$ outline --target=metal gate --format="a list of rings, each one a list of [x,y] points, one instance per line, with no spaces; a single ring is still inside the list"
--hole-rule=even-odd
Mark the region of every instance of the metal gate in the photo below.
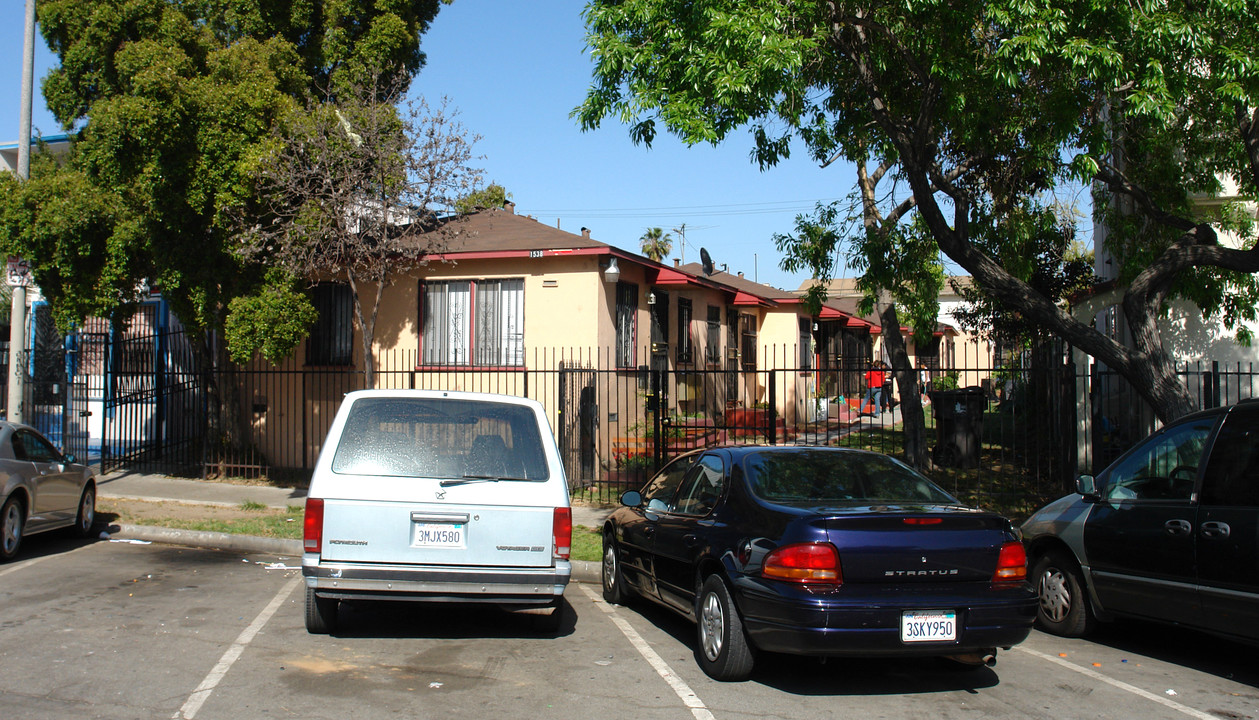
[[[591,486],[596,481],[596,443],[597,427],[596,372],[590,367],[567,367],[562,361],[559,368],[559,443],[562,459],[570,486],[574,488]]]
[[[204,434],[202,399],[194,353],[184,331],[166,326],[169,316],[161,304],[146,304],[121,328],[113,328],[108,344],[104,382],[101,463],[102,471],[120,467],[172,473],[188,473],[199,469],[202,439]]]

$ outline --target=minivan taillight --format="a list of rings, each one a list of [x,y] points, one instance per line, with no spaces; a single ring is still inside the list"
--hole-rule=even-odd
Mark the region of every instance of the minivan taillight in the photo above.
[[[556,507],[553,513],[553,559],[566,560],[570,559],[572,531],[572,516],[570,507]]]
[[[321,549],[324,501],[318,498],[306,498],[303,532],[303,546],[304,552],[313,553],[320,553]]]
[[[762,566],[762,576],[769,578],[801,583],[813,583],[842,584],[842,573],[838,552],[834,545],[827,543],[803,543],[779,547],[768,554]]]
[[[1000,551],[997,566],[992,579],[993,583],[1020,583],[1027,579],[1027,560],[1026,551],[1022,543],[1017,541],[1004,543]]]

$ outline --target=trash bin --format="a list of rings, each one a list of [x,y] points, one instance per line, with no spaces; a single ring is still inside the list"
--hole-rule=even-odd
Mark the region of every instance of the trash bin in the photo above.
[[[986,394],[980,386],[951,390],[929,392],[936,422],[937,442],[932,454],[932,459],[938,466],[947,467],[973,468],[979,465],[983,415],[987,402]]]

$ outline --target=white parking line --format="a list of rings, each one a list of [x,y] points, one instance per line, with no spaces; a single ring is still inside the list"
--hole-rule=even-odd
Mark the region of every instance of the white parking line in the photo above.
[[[239,636],[223,655],[219,661],[179,710],[171,717],[175,720],[192,720],[202,705],[229,670],[258,632],[278,609],[285,599],[303,579],[299,576],[287,582],[271,601],[245,630]]]
[[[691,689],[629,624],[625,619],[616,614],[615,608],[611,607],[586,584],[577,584],[589,598],[608,615],[610,619],[621,631],[644,658],[671,687],[684,704],[690,709],[696,720],[713,720],[714,716]]]
[[[1219,720],[1216,716],[1194,709],[1171,700],[1164,696],[1153,693],[1107,676],[1094,670],[1071,663],[1066,660],[1017,645],[1014,649],[1056,664],[1073,671],[1123,690],[1200,720]]]
[[[0,571],[0,577],[13,573],[31,566],[50,558],[63,557],[73,553],[85,550],[93,546],[91,543],[65,552],[45,555],[27,559],[8,566]]]

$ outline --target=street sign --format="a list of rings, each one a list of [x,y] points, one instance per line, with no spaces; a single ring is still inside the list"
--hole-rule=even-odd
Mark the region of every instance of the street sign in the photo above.
[[[7,281],[9,286],[14,287],[28,287],[33,284],[30,272],[30,266],[27,260],[13,256],[9,256],[7,262]]]

